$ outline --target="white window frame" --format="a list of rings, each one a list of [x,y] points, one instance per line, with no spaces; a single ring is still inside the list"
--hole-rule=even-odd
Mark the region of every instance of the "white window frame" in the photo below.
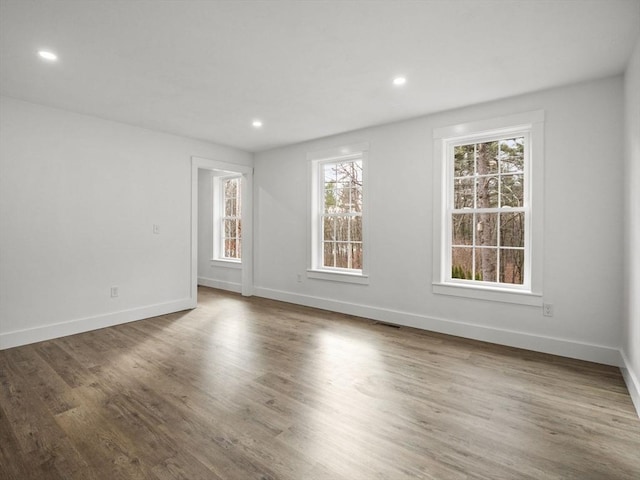
[[[221,266],[227,266],[231,268],[240,268],[242,262],[242,258],[232,258],[224,256],[224,232],[223,221],[225,218],[225,200],[224,184],[227,180],[238,179],[238,186],[240,195],[238,198],[242,201],[242,193],[243,183],[241,174],[232,174],[213,177],[213,192],[214,206],[213,211],[214,215],[213,222],[213,257],[212,261]],[[242,221],[242,210],[240,210],[240,218]]]
[[[536,306],[542,306],[542,267],[543,193],[544,111],[536,111],[439,128],[433,131],[434,143],[434,208],[433,293],[460,296],[470,298]],[[524,193],[524,204],[521,210],[525,212],[525,276],[523,285],[513,285],[502,283],[455,279],[451,275],[451,222],[453,206],[453,148],[457,145],[476,143],[517,136],[525,136]]]
[[[367,183],[368,143],[358,143],[310,153],[306,156],[309,162],[311,183],[309,209],[310,213],[309,266],[307,273],[308,278],[358,284],[369,284],[368,272],[367,195]],[[362,163],[362,227],[362,269],[351,269],[323,266],[323,235],[321,210],[324,202],[324,179],[321,173],[324,165],[328,163],[338,163],[342,161],[352,161],[360,159]]]

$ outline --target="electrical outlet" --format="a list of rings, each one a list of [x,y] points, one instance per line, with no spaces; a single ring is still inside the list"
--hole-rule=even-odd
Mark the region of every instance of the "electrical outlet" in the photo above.
[[[297,274],[297,282],[300,283],[302,282],[302,274]]]
[[[160,226],[158,224],[154,224],[153,227],[153,233],[156,234],[160,234]]]
[[[553,304],[548,303],[544,303],[543,306],[543,315],[548,317],[552,317],[553,315]]]
[[[112,286],[110,290],[110,294],[112,298],[118,297],[119,295],[119,287],[117,286]]]

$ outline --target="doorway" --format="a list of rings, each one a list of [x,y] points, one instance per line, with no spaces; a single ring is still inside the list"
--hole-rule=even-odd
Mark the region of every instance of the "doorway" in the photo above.
[[[239,291],[243,296],[251,296],[253,292],[253,197],[252,193],[253,177],[253,168],[248,166],[240,165],[197,157],[192,158],[191,244],[191,301],[193,309],[197,304],[197,290],[200,269],[200,278],[205,285],[223,288]],[[237,270],[240,269],[239,281],[228,281],[220,280],[219,284],[207,282],[203,273],[204,265],[211,265],[212,269],[225,266],[213,260],[213,243],[206,241],[208,235],[201,235],[202,224],[199,220],[199,207],[201,196],[201,178],[205,176],[209,178],[231,175],[239,176],[241,189],[240,215],[242,219],[242,235],[240,239],[242,258],[239,264],[226,266],[236,271],[233,275],[237,276]],[[199,238],[205,240],[205,245],[200,244]],[[213,216],[211,216],[210,222],[213,223]]]

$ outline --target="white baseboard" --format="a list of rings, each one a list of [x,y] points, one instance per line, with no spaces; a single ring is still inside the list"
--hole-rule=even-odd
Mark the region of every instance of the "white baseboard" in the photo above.
[[[0,350],[85,332],[129,322],[180,311],[194,308],[193,300],[189,298],[180,300],[121,311],[42,326],[0,334]]]
[[[241,283],[225,281],[203,277],[198,277],[197,281],[199,285],[219,289],[240,293],[242,292],[242,285]]]
[[[411,313],[339,301],[260,287],[256,287],[254,294],[261,297],[363,317],[385,322],[525,349],[620,367],[621,371],[637,413],[640,418],[640,382],[637,372],[634,372],[624,352],[609,347],[489,327],[419,315]],[[43,326],[0,334],[0,350],[107,327],[138,320],[194,308],[193,298],[180,300]],[[198,284],[237,292],[241,292],[241,284],[204,278],[198,278]]]
[[[412,313],[380,308],[323,298],[292,293],[268,288],[256,287],[254,291],[254,295],[271,299],[363,317],[379,321],[457,336],[540,352],[620,367],[622,363],[620,351],[615,348],[532,334],[425,316]]]
[[[634,372],[628,359],[623,350],[621,351],[621,355],[623,363],[620,368],[634,406],[639,417],[640,417],[640,377],[638,376],[638,372]]]

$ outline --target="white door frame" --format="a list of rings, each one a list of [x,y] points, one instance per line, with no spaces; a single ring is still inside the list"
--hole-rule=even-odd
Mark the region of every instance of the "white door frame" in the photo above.
[[[191,236],[191,281],[190,300],[194,309],[197,305],[198,252],[198,169],[223,171],[242,175],[241,192],[241,207],[242,229],[241,247],[242,251],[241,290],[243,296],[253,296],[253,182],[253,167],[212,160],[193,156],[192,161]]]

